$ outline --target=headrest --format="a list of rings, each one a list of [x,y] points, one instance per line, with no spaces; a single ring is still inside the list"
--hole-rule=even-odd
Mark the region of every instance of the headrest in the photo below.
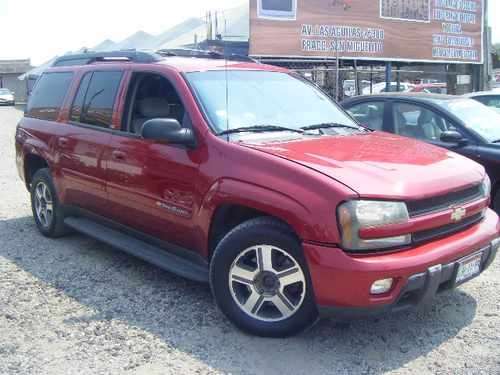
[[[423,110],[420,115],[418,119],[418,125],[423,125],[432,121],[433,115],[430,111],[426,110]]]
[[[138,111],[141,116],[147,118],[165,118],[169,117],[170,113],[170,108],[169,104],[167,100],[163,98],[146,98],[139,101],[138,104]]]

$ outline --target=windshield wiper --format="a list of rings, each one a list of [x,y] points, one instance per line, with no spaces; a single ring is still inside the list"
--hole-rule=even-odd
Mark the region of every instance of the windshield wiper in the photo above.
[[[251,132],[256,133],[265,132],[282,131],[286,131],[298,133],[303,133],[305,130],[291,128],[275,125],[253,125],[255,126],[242,127],[231,129],[226,130],[218,133],[218,135],[223,135],[239,133]]]
[[[300,128],[305,131],[310,130],[315,130],[333,128],[347,128],[357,130],[364,130],[366,129],[362,127],[358,127],[350,125],[338,123],[318,123],[320,124],[315,124],[307,126],[306,126]]]

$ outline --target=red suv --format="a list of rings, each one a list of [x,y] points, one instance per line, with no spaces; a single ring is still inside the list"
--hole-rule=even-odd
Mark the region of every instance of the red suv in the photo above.
[[[63,56],[39,78],[16,134],[17,168],[30,193],[34,217],[39,230],[48,237],[62,236],[69,229],[79,231],[186,278],[210,283],[215,300],[224,314],[241,329],[257,335],[278,337],[294,334],[316,321],[320,313],[346,318],[401,310],[429,302],[436,293],[459,285],[482,273],[492,262],[499,246],[499,218],[490,208],[490,183],[483,168],[467,158],[425,143],[363,128],[315,86],[293,73],[281,68],[215,55],[185,57],[135,52]]]

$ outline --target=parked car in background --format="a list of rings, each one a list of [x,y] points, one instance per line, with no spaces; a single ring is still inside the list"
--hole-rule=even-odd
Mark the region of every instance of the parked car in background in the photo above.
[[[463,96],[468,98],[473,99],[485,105],[493,108],[500,113],[500,88],[494,89],[490,91],[486,91],[470,93]]]
[[[395,93],[372,96],[361,96],[346,100],[340,104],[356,119],[361,123],[375,130],[385,131],[425,141],[464,155],[482,164],[490,177],[493,185],[493,208],[500,214],[500,114],[474,100],[462,97],[419,93]]]
[[[15,98],[13,93],[8,89],[4,88],[0,88],[0,105],[15,105]]]
[[[379,83],[373,84],[372,88],[371,89],[369,85],[362,90],[363,95],[377,94],[386,92],[387,88],[386,89],[386,84],[385,82],[381,82]],[[399,92],[405,92],[410,91],[410,90],[414,85],[410,83],[405,82],[401,82],[399,86]],[[398,92],[398,87],[397,82],[391,82],[390,87],[390,91],[393,92]]]
[[[410,88],[409,92],[420,92],[436,94],[447,94],[447,84],[445,83],[427,83],[423,84],[419,84],[414,86]]]
[[[356,85],[355,80],[344,80],[343,83],[344,95],[348,97],[355,96],[356,94]],[[370,85],[370,81],[366,80],[359,80],[359,84],[361,87],[360,93],[362,90]]]
[[[480,275],[494,260],[500,244],[500,220],[489,208],[491,185],[483,167],[471,160],[423,142],[373,131],[359,125],[339,106],[309,82],[282,68],[244,60],[226,61],[216,55],[173,56],[169,51],[161,55],[142,52],[119,51],[100,54],[64,55],[41,75],[30,97],[25,116],[16,128],[16,161],[19,174],[31,196],[32,213],[39,232],[48,237],[59,237],[72,228],[187,278],[209,283],[218,307],[237,326],[256,335],[278,337],[294,334],[314,323],[320,313],[339,318],[376,315],[429,303],[438,292],[450,289]]]

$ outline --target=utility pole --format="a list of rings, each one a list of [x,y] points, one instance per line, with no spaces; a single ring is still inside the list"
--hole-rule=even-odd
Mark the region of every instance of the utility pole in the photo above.
[[[336,83],[335,96],[335,100],[338,101],[339,99],[339,77],[340,79],[339,70],[340,65],[339,62],[339,47],[338,38],[336,38],[336,43],[335,47],[336,53]]]
[[[392,67],[391,62],[386,62],[385,76],[386,84],[386,92],[390,92],[391,90],[392,69]]]

